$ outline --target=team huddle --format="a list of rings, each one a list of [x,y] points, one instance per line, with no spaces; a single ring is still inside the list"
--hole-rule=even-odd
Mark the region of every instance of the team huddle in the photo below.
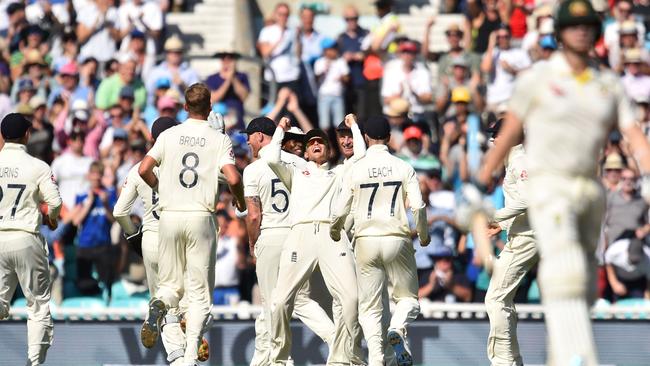
[[[202,336],[211,326],[211,296],[214,286],[217,238],[215,208],[220,192],[227,187],[233,195],[237,216],[245,220],[262,298],[262,310],[255,324],[255,349],[251,365],[291,365],[291,320],[295,315],[329,346],[327,365],[409,366],[415,363],[408,347],[407,328],[419,315],[417,273],[412,238],[415,233],[424,247],[430,242],[425,205],[414,168],[390,153],[391,126],[385,117],[371,117],[359,126],[354,115],[347,115],[335,130],[344,161],[336,167],[329,164],[332,148],[327,133],[317,128],[304,133],[283,116],[277,123],[265,116],[252,119],[245,130],[254,160],[240,175],[236,167],[230,139],[224,134],[222,121],[211,112],[209,89],[198,82],[185,91],[185,106],[190,118],[182,123],[163,117],[154,122],[151,133],[155,143],[142,161],[130,170],[113,213],[127,240],[143,256],[151,299],[141,333],[142,345],[151,349],[161,337],[170,365],[195,365],[209,358],[208,344]],[[607,134],[616,125],[626,138],[643,174],[642,195],[650,200],[650,147],[615,76],[587,63],[600,23],[589,1],[567,0],[558,7],[558,36],[564,49],[520,75],[505,118],[489,128],[495,143],[466,192],[464,213],[470,216],[488,214],[482,198],[493,173],[505,159],[505,207],[487,217],[489,236],[505,230],[509,241],[497,259],[485,257],[493,271],[485,305],[491,322],[486,352],[492,365],[524,365],[517,342],[514,296],[523,276],[537,261],[549,338],[548,365],[598,365],[589,315],[595,266],[594,248],[599,236],[605,197],[597,175],[597,157]],[[31,122],[14,112],[3,119],[0,129],[5,143],[0,156],[0,320],[9,317],[9,303],[19,283],[28,301],[28,365],[42,364],[52,340],[53,324],[49,309],[50,293],[46,243],[38,231],[41,223],[55,229],[62,202],[49,166],[25,152]],[[310,295],[311,278],[318,269],[332,298],[332,319]],[[134,225],[129,215],[137,197],[143,201],[145,213],[141,226]],[[364,337],[368,348],[367,361],[360,345]],[[569,100],[573,108],[557,108]],[[409,209],[416,225],[409,227]]]

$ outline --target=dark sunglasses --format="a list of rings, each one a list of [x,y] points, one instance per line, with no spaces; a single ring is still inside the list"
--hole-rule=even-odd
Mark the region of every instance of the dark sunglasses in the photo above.
[[[352,21],[356,21],[360,18],[356,17],[347,17],[345,18],[344,18],[346,22]]]

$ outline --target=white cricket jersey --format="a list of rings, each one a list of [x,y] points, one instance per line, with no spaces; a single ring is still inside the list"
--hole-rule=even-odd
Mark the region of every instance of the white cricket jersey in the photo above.
[[[526,235],[531,236],[534,234],[530,226],[527,213],[527,199],[526,201],[528,174],[526,168],[526,157],[524,148],[522,144],[514,146],[510,151],[507,160],[503,183],[503,187],[505,199],[505,207],[497,210],[494,216],[494,221],[499,223],[500,227],[508,232],[508,236],[515,235]]]
[[[244,192],[246,197],[260,197],[262,216],[260,227],[261,231],[267,228],[290,228],[290,224],[289,213],[290,191],[271,169],[265,161],[259,159],[245,167],[243,172]],[[281,159],[283,163],[299,168],[306,166],[306,161],[294,155],[281,151]],[[259,150],[261,154],[268,147],[266,146]]]
[[[158,222],[159,218],[158,207],[158,195],[140,176],[138,172],[140,163],[136,163],[130,170],[121,190],[120,195],[114,207],[113,215],[120,224],[123,230],[128,231],[122,223],[122,218],[130,221],[130,214],[137,197],[141,199],[144,205],[144,212],[142,226],[142,232],[149,231],[158,232]],[[154,168],[154,175],[159,176],[159,168]]]
[[[39,206],[42,201],[48,205],[48,215],[53,218],[57,217],[62,203],[56,183],[50,167],[44,162],[29,155],[24,144],[6,143],[0,153],[0,231],[11,230],[16,230],[39,234],[42,217]]]
[[[234,156],[230,139],[225,135],[210,127],[206,120],[188,119],[186,122],[168,129],[159,136],[154,146],[148,153],[159,165],[159,183],[158,190],[160,198],[159,205],[161,211],[213,212],[215,208],[219,172],[225,165],[230,164],[234,165]]]
[[[352,208],[354,217],[355,237],[382,236],[398,236],[410,238],[411,234],[406,212],[407,202],[413,210],[419,235],[428,235],[425,206],[415,172],[411,165],[392,155],[386,145],[374,145],[368,148],[365,156],[356,162],[349,176],[345,177],[341,193],[336,203],[332,219],[333,227],[342,227],[346,216]]]
[[[270,143],[264,151],[260,151],[261,160],[267,163],[272,170],[290,191],[289,213],[291,226],[302,223],[317,222],[330,222],[330,218],[333,198],[340,192],[341,180],[349,165],[354,164],[365,152],[365,144],[359,128],[356,124],[352,126],[354,149],[354,156],[343,164],[330,169],[327,163],[320,166],[313,162],[308,162],[302,167],[296,166],[282,162],[281,157],[281,143],[285,133],[281,128],[277,128]]]
[[[633,125],[635,120],[635,113],[632,105],[625,95],[623,87],[618,77],[612,72],[598,69],[590,66],[583,74],[577,76],[573,73],[562,52],[556,52],[548,62],[537,63],[531,68],[521,73],[517,80],[514,92],[509,102],[509,110],[525,124],[527,139],[525,144],[528,158],[527,166],[531,177],[541,174],[556,174],[566,176],[580,176],[596,179],[597,175],[598,157],[611,129],[617,124],[622,130]]]

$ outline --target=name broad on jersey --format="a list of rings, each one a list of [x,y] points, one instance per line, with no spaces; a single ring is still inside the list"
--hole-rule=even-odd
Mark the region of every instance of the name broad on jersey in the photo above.
[[[181,145],[193,147],[197,146],[201,147],[205,147],[206,143],[206,139],[202,137],[188,136],[180,136],[179,144]]]
[[[376,167],[368,168],[368,174],[369,178],[388,177],[393,175],[392,167],[388,167],[384,166],[382,167]]]

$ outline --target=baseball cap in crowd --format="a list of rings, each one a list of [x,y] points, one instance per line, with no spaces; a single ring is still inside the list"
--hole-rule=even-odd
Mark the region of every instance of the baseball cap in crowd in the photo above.
[[[418,45],[413,41],[409,40],[405,40],[400,43],[398,47],[398,52],[409,53],[417,53],[418,51]]]
[[[176,35],[173,35],[166,40],[164,44],[164,50],[167,52],[182,52],[183,50],[183,43],[181,39]]]
[[[557,49],[557,43],[555,39],[552,35],[546,35],[540,38],[539,45],[542,49],[546,49],[555,50]]]
[[[616,153],[610,153],[606,158],[603,167],[604,170],[622,170],[625,166],[623,162],[623,160],[620,154]]]
[[[16,139],[24,137],[27,132],[31,126],[31,124],[22,114],[16,113],[8,113],[2,120],[0,124],[0,129],[2,137],[6,140],[9,139]]]
[[[113,137],[114,141],[116,139],[126,140],[128,139],[128,135],[126,130],[122,128],[117,128],[113,130]]]
[[[421,139],[423,135],[423,133],[421,129],[416,126],[413,125],[406,128],[403,132],[403,139],[406,141],[410,139]]]
[[[385,117],[381,116],[371,116],[365,121],[364,126],[364,133],[370,138],[378,140],[382,140],[388,138],[391,130],[390,125],[388,121]]]
[[[620,25],[619,32],[620,35],[637,35],[637,31],[636,22],[632,20],[626,20]]]
[[[273,136],[276,128],[275,124],[270,118],[266,117],[257,117],[250,121],[244,132],[245,134],[250,135],[254,133],[260,132],[268,136]]]
[[[70,75],[75,76],[79,73],[77,65],[75,62],[69,62],[60,68],[59,73],[59,74],[64,75]]]
[[[126,85],[128,86],[124,86],[120,91],[119,96],[120,98],[135,99],[135,91],[133,87]]]
[[[386,116],[395,118],[398,117],[403,117],[407,115],[410,108],[410,104],[409,101],[403,98],[395,98],[390,101],[388,107],[386,111]]]
[[[28,104],[24,103],[23,103],[16,105],[16,113],[18,113],[24,116],[33,116],[34,109]]]
[[[224,49],[220,50],[214,54],[214,57],[217,58],[224,59],[222,58],[229,57],[235,59],[239,59],[241,56],[241,54],[233,49],[227,48],[229,49]]]
[[[89,120],[89,113],[87,110],[83,109],[79,109],[79,110],[74,111],[73,116],[73,120],[76,120],[85,122]]]
[[[29,104],[30,107],[35,110],[39,108],[39,107],[46,106],[47,103],[46,102],[45,98],[39,95],[35,95],[30,99]]]
[[[173,127],[179,124],[174,118],[166,117],[161,117],[156,119],[152,125],[151,131],[153,140],[156,140],[160,134],[169,128]]]
[[[471,100],[471,96],[469,91],[470,90],[465,87],[460,86],[462,87],[456,87],[452,90],[451,101],[453,103],[469,103]]]
[[[636,48],[632,48],[630,49],[626,49],[623,54],[624,58],[624,63],[628,64],[629,63],[641,63],[642,61],[642,53],[640,49]]]
[[[460,24],[454,23],[450,25],[445,32],[445,33],[448,37],[450,34],[454,34],[462,36],[463,32],[459,25]]]
[[[170,109],[174,109],[176,106],[176,101],[171,97],[165,95],[165,96],[160,97],[157,103],[157,107],[159,110]]]
[[[337,48],[337,41],[331,38],[327,37],[321,40],[321,47],[323,50],[331,48]]]
[[[135,29],[131,31],[130,35],[131,39],[145,39],[145,33],[137,29]]]
[[[451,63],[452,66],[457,66],[467,68],[468,66],[467,60],[462,56],[455,56],[457,57],[453,57]]]
[[[165,77],[161,77],[156,80],[156,89],[169,89],[171,86],[171,81],[169,78]]]
[[[306,133],[304,141],[308,144],[310,140],[317,139],[321,139],[324,144],[328,146],[329,146],[329,140],[327,135],[323,130],[319,129],[316,128],[311,130]]]
[[[27,91],[27,90],[31,91],[35,90],[34,85],[31,79],[20,79],[18,83],[18,92]]]

